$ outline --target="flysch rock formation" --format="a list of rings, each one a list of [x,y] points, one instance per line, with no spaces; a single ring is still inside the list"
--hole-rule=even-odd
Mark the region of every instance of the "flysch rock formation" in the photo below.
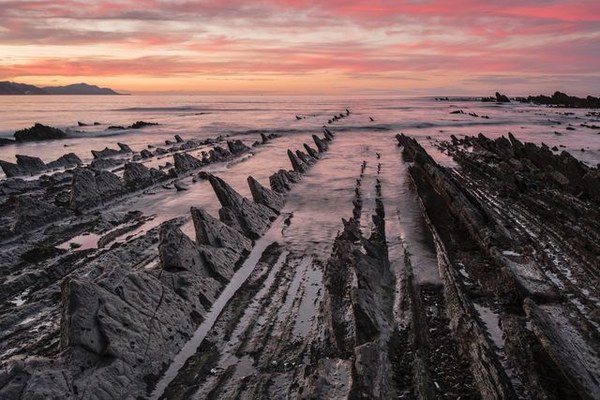
[[[457,139],[442,145],[462,167],[460,176],[439,166],[414,139],[399,134],[397,139],[404,149],[405,156],[414,162],[410,172],[418,188],[439,253],[446,255],[442,264],[448,299],[452,298],[451,318],[457,335],[468,335],[478,339],[463,345],[472,358],[472,369],[481,393],[491,398],[533,398],[558,396],[557,398],[594,398],[600,395],[600,350],[594,333],[599,323],[587,296],[598,286],[598,277],[592,272],[598,260],[598,215],[596,186],[599,182],[598,171],[579,162],[566,153],[555,155],[545,147],[521,142],[512,135],[494,140],[482,136]],[[478,304],[495,304],[501,313],[502,345],[494,347],[485,342],[481,326],[475,323],[472,292],[478,293]],[[458,265],[463,265],[471,279],[465,284]],[[510,368],[515,368],[525,382],[519,384]],[[473,260],[481,259],[492,270],[487,271]],[[563,261],[570,268],[569,276],[561,271]],[[550,217],[551,210],[560,210],[560,218]],[[453,219],[459,228],[447,229]]]
[[[127,269],[119,265],[109,268],[93,277],[66,278],[61,285],[62,307],[60,346],[62,351],[60,359],[15,360],[3,373],[0,380],[0,394],[10,398],[48,396],[64,398],[76,397],[127,398],[133,393],[144,393],[154,384],[154,377],[159,375],[177,351],[191,335],[221,291],[252,247],[252,240],[243,234],[257,238],[267,229],[276,214],[276,210],[243,198],[221,179],[210,175],[210,181],[226,212],[226,221],[235,221],[232,228],[201,209],[192,207],[191,216],[196,232],[195,242],[182,232],[176,221],[169,221],[150,231],[145,237],[158,242],[159,270]],[[72,206],[83,210],[101,203],[106,190],[101,177],[108,177],[119,188],[125,187],[117,176],[107,171],[96,172],[87,168],[80,168],[74,171]],[[260,200],[277,209],[283,206],[284,197],[264,187],[250,177],[249,184]],[[125,170],[124,184],[151,179],[150,170],[131,163]]]
[[[0,160],[0,164],[6,176],[10,178],[13,177],[33,175],[39,174],[46,171],[61,168],[68,168],[77,166],[82,164],[81,159],[73,153],[68,153],[47,164],[43,162],[40,158],[21,155],[16,155],[17,162],[15,163]]]

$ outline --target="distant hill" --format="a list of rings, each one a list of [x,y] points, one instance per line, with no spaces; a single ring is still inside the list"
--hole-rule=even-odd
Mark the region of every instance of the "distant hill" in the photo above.
[[[44,87],[42,88],[32,85],[31,85],[5,81],[0,83],[0,95],[117,95],[120,94],[109,88],[102,88],[95,85],[91,85],[84,83],[73,84],[65,86]]]
[[[13,95],[36,94],[47,94],[44,90],[38,87],[31,85],[23,84],[12,82],[5,81],[0,83],[0,95]]]

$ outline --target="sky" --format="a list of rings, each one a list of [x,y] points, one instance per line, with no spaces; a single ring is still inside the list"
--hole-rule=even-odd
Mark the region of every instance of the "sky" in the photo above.
[[[547,0],[401,0],[393,1],[213,0],[199,1],[177,0],[20,0],[14,1],[0,0],[0,79],[46,86],[85,82],[132,93],[156,92],[307,93],[338,93],[432,95],[487,95],[499,91],[512,95],[548,93],[559,90],[578,95],[600,95],[600,0],[561,1]]]

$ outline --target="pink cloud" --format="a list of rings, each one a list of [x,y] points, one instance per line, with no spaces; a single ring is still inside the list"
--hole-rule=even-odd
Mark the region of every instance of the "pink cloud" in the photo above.
[[[0,65],[0,77],[37,76],[128,76],[223,75],[316,74],[333,73],[353,79],[359,76],[412,74],[415,79],[429,73],[470,76],[486,74],[595,74],[600,58],[600,1],[509,0],[505,1],[457,0],[452,2],[440,0],[352,1],[263,0],[258,2],[235,0],[182,1],[172,2],[153,0],[115,0],[105,1],[70,0],[40,1],[5,1],[0,11],[0,44],[31,45],[30,61]],[[65,58],[37,57],[36,46],[65,45]],[[98,50],[94,57],[78,59],[68,56],[69,46]],[[123,32],[107,30],[112,22],[130,28]],[[106,55],[98,44],[112,44],[115,50]],[[145,50],[145,56],[133,57],[128,53],[132,50]],[[165,57],[166,50],[178,56]],[[82,24],[82,19],[93,20]]]

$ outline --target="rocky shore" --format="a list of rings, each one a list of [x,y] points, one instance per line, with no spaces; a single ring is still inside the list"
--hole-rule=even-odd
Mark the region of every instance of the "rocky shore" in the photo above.
[[[381,134],[375,139],[333,128],[360,116],[347,109],[323,120],[324,127],[303,134],[224,137],[206,139],[168,138],[163,147],[134,148],[124,143],[91,152],[94,159],[87,164],[72,153],[46,164],[38,158],[19,155],[15,163],[0,161],[7,178],[0,183],[0,398],[165,399],[209,398],[428,399],[592,399],[600,397],[600,280],[600,172],[569,154],[519,140],[513,133],[493,140],[485,136],[452,136],[430,148],[408,135]],[[164,207],[181,207],[179,214],[147,212]],[[265,163],[271,159],[286,161],[270,171]],[[436,161],[441,154],[454,162],[445,166]]]

